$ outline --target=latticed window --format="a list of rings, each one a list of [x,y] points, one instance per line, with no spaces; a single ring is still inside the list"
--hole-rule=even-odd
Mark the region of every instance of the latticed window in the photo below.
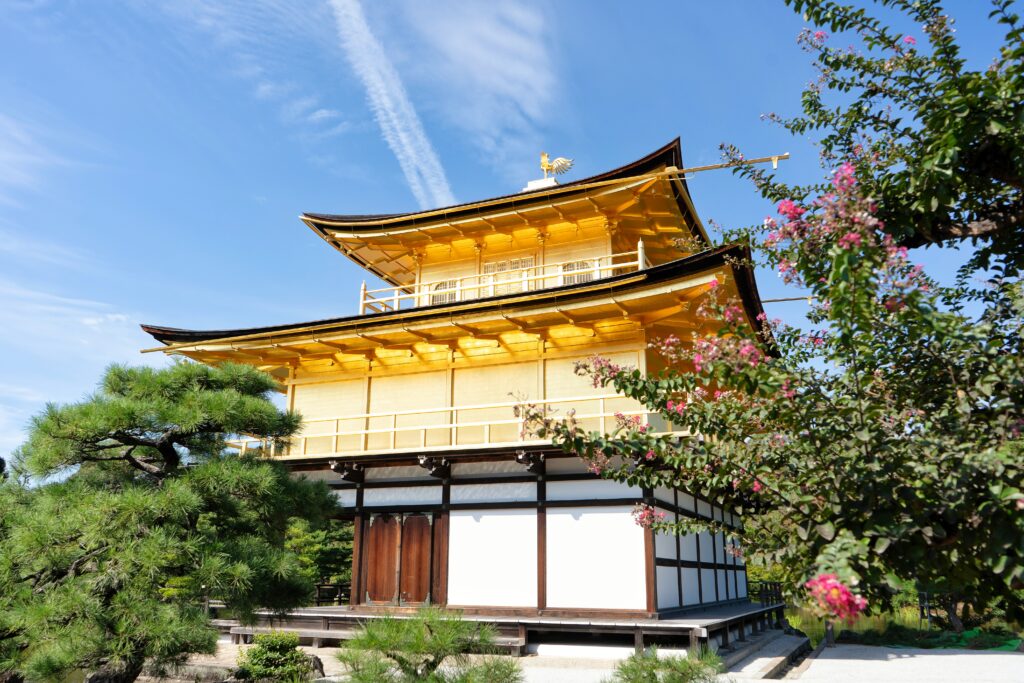
[[[490,281],[493,286],[493,295],[495,296],[523,291],[523,284],[524,270],[527,277],[532,276],[532,271],[528,270],[533,268],[536,260],[532,256],[498,261],[491,261],[483,264],[484,274],[490,276]],[[534,282],[528,282],[528,289],[534,289]]]
[[[430,300],[431,305],[453,303],[457,302],[457,280],[446,280],[438,282],[433,285]]]
[[[562,283],[565,285],[579,284],[589,282],[594,279],[594,263],[589,260],[580,260],[566,263],[562,265]]]

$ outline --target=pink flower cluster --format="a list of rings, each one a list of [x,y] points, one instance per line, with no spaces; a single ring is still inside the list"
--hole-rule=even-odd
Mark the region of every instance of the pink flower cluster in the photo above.
[[[864,241],[862,237],[858,232],[851,231],[840,237],[837,243],[840,248],[849,250],[860,247]]]
[[[584,361],[578,361],[574,363],[574,373],[577,375],[590,375],[592,380],[593,387],[597,388],[602,386],[605,382],[614,380],[615,376],[624,371],[623,368],[604,357],[595,355]]]
[[[695,371],[699,373],[711,364],[718,362],[725,362],[738,371],[745,367],[756,367],[764,361],[765,355],[753,340],[746,338],[738,339],[734,337],[705,337],[695,341],[692,359]]]
[[[663,512],[659,511],[649,505],[643,505],[637,504],[632,513],[636,524],[644,528],[649,528],[656,523],[664,520],[667,515]]]
[[[591,458],[583,458],[587,463],[587,467],[588,471],[596,475],[600,475],[609,465],[611,460],[602,450],[597,450]]]
[[[838,576],[834,574],[820,574],[807,582],[805,586],[821,610],[827,614],[851,623],[866,607],[868,603],[864,598],[853,593],[846,585],[839,581]]]
[[[687,404],[683,401],[675,402],[671,399],[666,402],[666,410],[671,413],[673,412],[681,416],[685,409]]]

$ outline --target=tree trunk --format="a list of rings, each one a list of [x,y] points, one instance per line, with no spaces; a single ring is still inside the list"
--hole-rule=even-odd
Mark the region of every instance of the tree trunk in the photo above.
[[[958,601],[956,595],[950,595],[945,597],[944,601],[944,605],[949,623],[952,629],[958,634],[964,632],[964,625],[957,613]]]
[[[84,683],[133,683],[141,675],[143,667],[143,659],[139,658],[131,660],[107,665],[87,674],[84,679]]]
[[[25,679],[19,673],[15,672],[0,672],[0,683],[24,683]]]

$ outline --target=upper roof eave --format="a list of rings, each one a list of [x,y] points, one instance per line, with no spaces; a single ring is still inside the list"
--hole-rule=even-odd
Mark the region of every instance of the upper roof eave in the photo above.
[[[344,227],[350,231],[390,229],[407,227],[425,218],[443,217],[447,221],[481,213],[481,204],[487,204],[490,211],[509,204],[547,197],[553,188],[559,195],[571,195],[577,188],[599,182],[630,178],[659,168],[673,166],[679,168],[683,166],[680,137],[672,141],[642,158],[612,170],[551,188],[543,188],[515,193],[480,201],[469,202],[431,210],[391,214],[349,215],[338,214],[304,213],[299,218],[316,231]],[[682,210],[689,213],[688,207],[681,206]],[[679,180],[685,189],[685,180]]]
[[[536,292],[527,301],[550,297],[567,297],[590,291],[596,288],[636,287],[725,266],[731,267],[734,273],[738,292],[750,320],[764,333],[763,312],[752,267],[748,266],[750,254],[748,247],[736,244],[716,248],[643,270],[580,285],[569,285]],[[228,330],[191,330],[143,324],[142,329],[167,347],[268,337],[299,333],[313,328],[320,334],[333,329],[383,322],[394,313],[369,314],[265,327]],[[443,315],[464,307],[466,302],[456,304],[441,304],[402,311],[406,319]],[[501,308],[510,304],[513,299],[522,298],[520,294],[516,293],[472,302],[476,309]]]

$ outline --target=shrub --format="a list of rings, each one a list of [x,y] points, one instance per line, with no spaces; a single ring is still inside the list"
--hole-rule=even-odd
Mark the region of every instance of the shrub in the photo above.
[[[236,674],[237,678],[247,680],[263,680],[284,681],[307,680],[311,676],[312,668],[305,654],[298,649],[299,638],[296,634],[283,632],[254,635],[254,645],[243,653],[239,659],[239,668]]]
[[[337,658],[348,668],[350,683],[404,683],[408,682],[453,683],[519,683],[523,679],[518,663],[508,657],[488,657],[475,662],[468,657],[469,653],[486,653],[494,650],[494,630],[488,625],[463,621],[458,614],[447,613],[435,608],[424,608],[413,618],[385,617],[368,621],[360,632],[348,642]]]
[[[723,669],[721,660],[715,653],[703,649],[694,656],[681,656],[659,657],[655,648],[649,648],[643,652],[635,654],[619,663],[609,683],[716,683],[718,673]]]

